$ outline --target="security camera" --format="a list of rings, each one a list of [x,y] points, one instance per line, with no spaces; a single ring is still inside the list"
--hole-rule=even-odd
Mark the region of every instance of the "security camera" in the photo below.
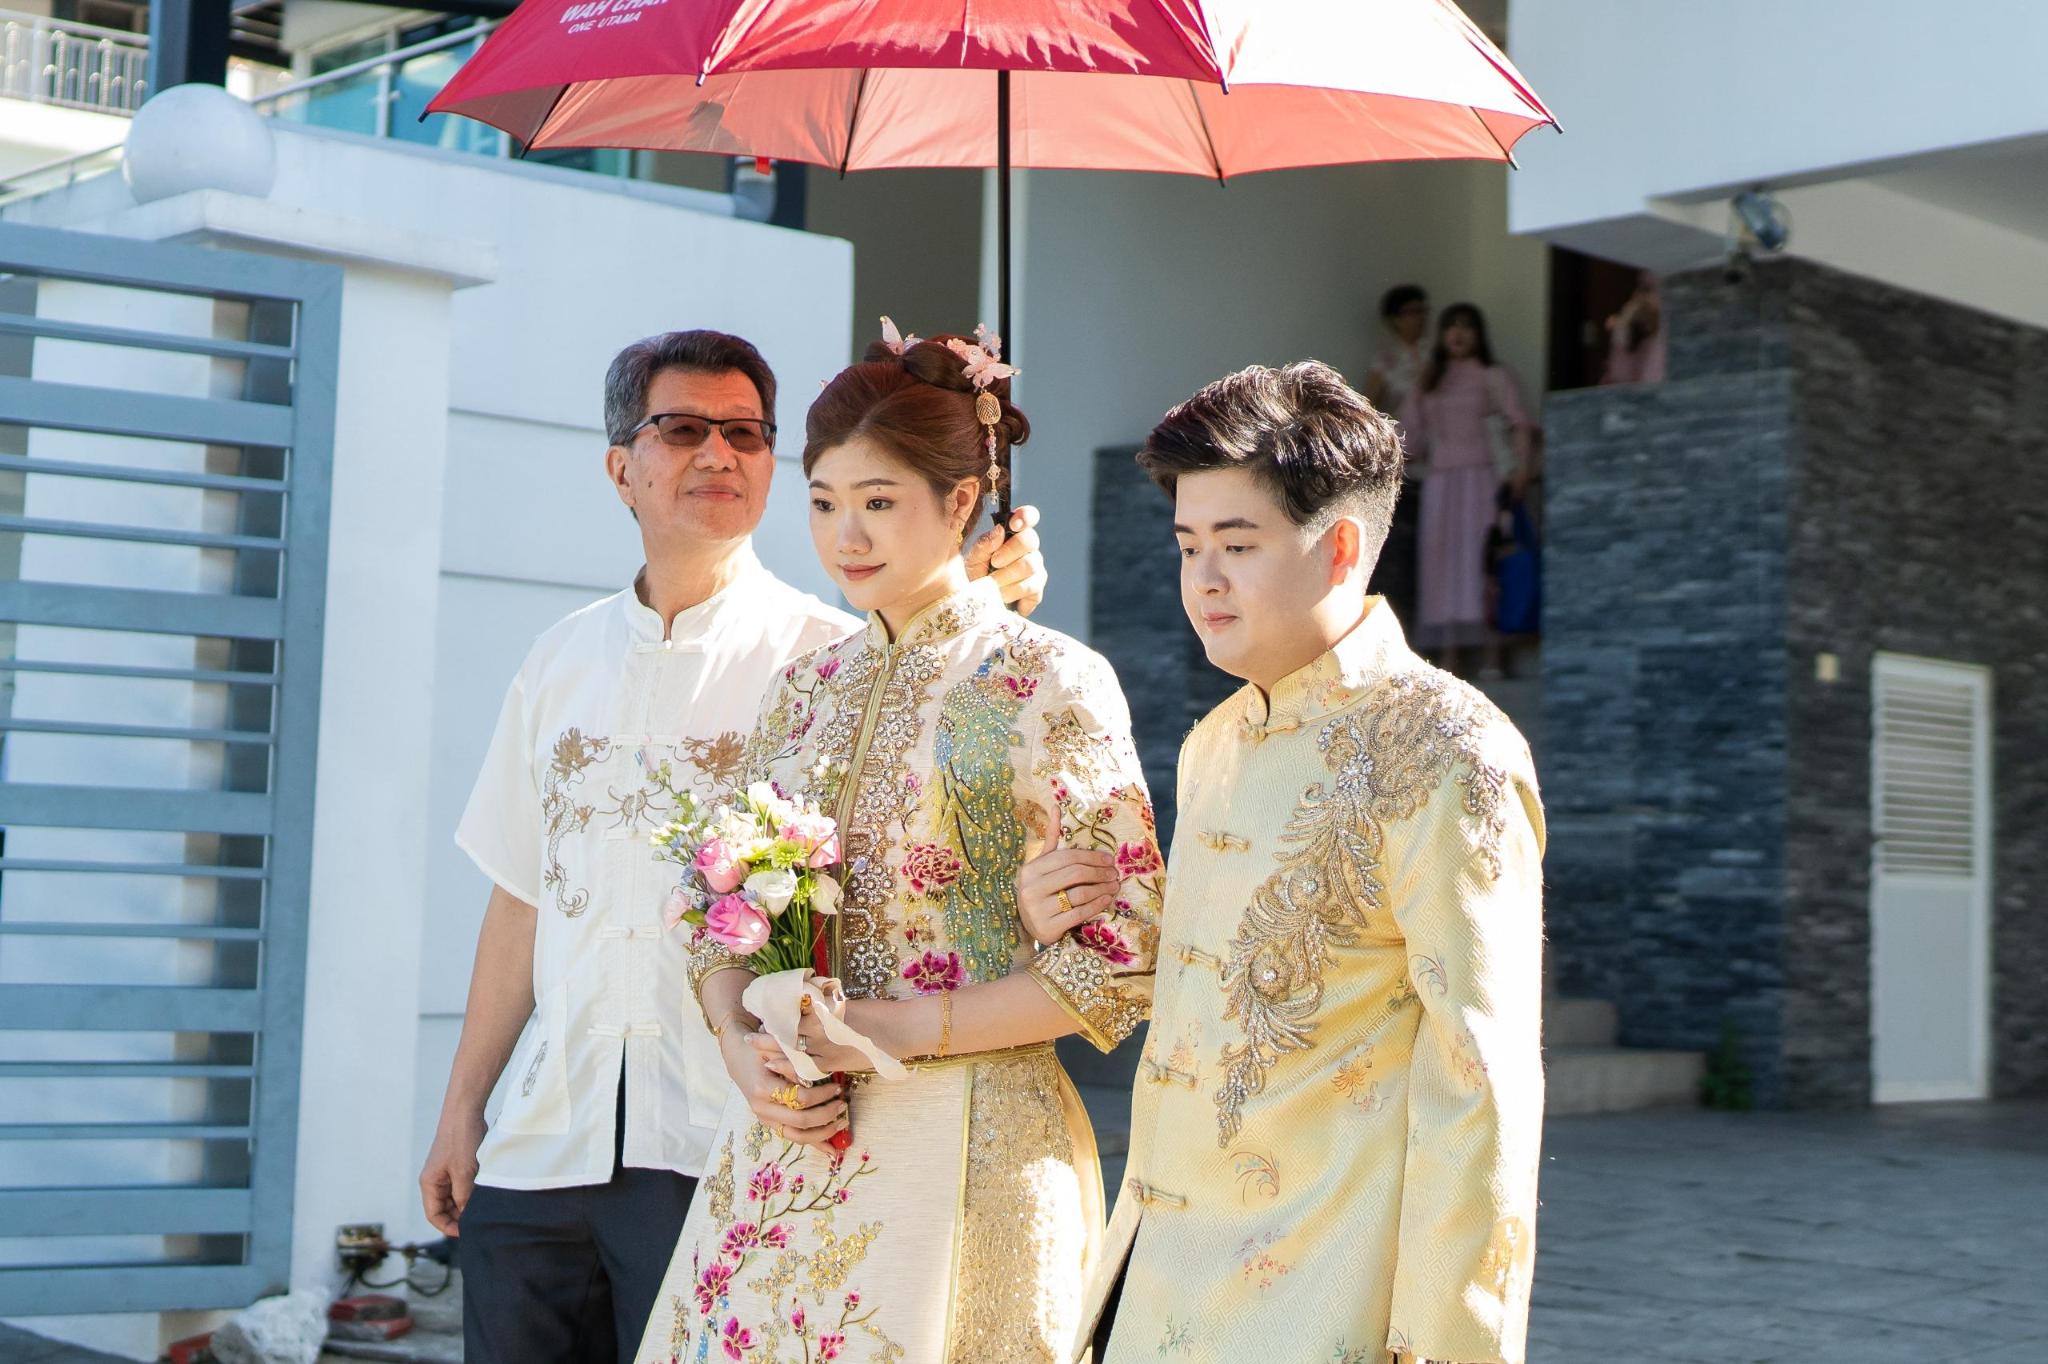
[[[1734,197],[1731,207],[1742,228],[1745,238],[1766,253],[1775,253],[1784,249],[1791,234],[1791,218],[1783,204],[1766,192],[1759,189],[1744,192]]]

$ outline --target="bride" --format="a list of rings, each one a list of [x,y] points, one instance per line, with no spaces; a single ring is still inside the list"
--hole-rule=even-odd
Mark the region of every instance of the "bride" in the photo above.
[[[1050,1043],[1076,1031],[1107,1051],[1147,1014],[1161,902],[1161,861],[1123,697],[1107,664],[1076,641],[1012,615],[985,584],[968,584],[959,551],[996,476],[995,450],[1026,439],[1026,417],[1008,402],[1008,373],[982,345],[947,337],[883,342],[830,382],[809,411],[804,456],[815,550],[850,602],[870,613],[866,628],[791,665],[763,706],[741,777],[814,798],[840,821],[843,895],[831,945],[833,969],[850,997],[845,1020],[911,1068],[900,1082],[860,1074],[867,1062],[807,1029],[807,1046],[825,1070],[852,1074],[849,1095],[832,1084],[775,1087],[762,1065],[790,1080],[787,1064],[739,1003],[750,973],[702,934],[692,945],[691,977],[741,1093],[729,1103],[637,1358],[643,1361],[960,1361],[965,1364],[1064,1360],[1103,1216],[1093,1132]],[[1076,850],[1033,868],[1030,895],[1095,917],[1041,952],[1020,927],[1017,880],[1022,863],[1053,847]],[[852,1141],[842,1152],[830,1140],[851,1121]]]

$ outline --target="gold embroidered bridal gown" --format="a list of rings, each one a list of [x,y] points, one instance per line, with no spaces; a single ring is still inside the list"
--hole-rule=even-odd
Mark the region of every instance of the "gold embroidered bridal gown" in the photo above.
[[[1098,1048],[1115,1047],[1147,1013],[1162,891],[1161,862],[1124,702],[1111,670],[1090,650],[1005,610],[986,581],[922,610],[892,643],[880,621],[791,665],[765,706],[749,748],[745,781],[766,779],[817,800],[841,820],[844,892],[834,953],[849,996],[903,998],[1029,972]],[[854,1145],[836,1159],[773,1136],[735,1094],[727,1109],[639,1353],[639,1360],[763,1364],[827,1360],[978,1364],[1064,1360],[1103,1221],[1100,1173],[1089,1121],[1049,1042],[1006,1051],[915,1063],[907,1080],[858,1083],[851,1094]],[[1113,852],[1124,875],[1115,912],[1035,954],[1016,916],[1014,880],[1019,865],[1055,842]],[[692,947],[694,980],[734,963],[718,947]]]

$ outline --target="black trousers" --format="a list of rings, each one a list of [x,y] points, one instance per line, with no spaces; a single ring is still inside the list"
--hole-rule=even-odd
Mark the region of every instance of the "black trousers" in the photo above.
[[[632,1364],[680,1233],[697,1181],[670,1171],[622,1167],[616,1153],[612,1176],[606,1184],[547,1190],[515,1190],[476,1185],[460,1216],[459,1261],[463,1276],[464,1364]],[[621,1080],[618,1131],[623,1145],[624,1086]]]

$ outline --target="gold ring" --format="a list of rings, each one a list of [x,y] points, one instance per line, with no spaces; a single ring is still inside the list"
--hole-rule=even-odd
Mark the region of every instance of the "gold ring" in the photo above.
[[[791,1082],[772,1092],[771,1097],[783,1107],[793,1110],[801,1110],[799,1087]]]
[[[1075,908],[1071,901],[1068,891],[1062,890],[1057,893],[1057,901],[1062,911],[1066,913],[1072,913]]]

